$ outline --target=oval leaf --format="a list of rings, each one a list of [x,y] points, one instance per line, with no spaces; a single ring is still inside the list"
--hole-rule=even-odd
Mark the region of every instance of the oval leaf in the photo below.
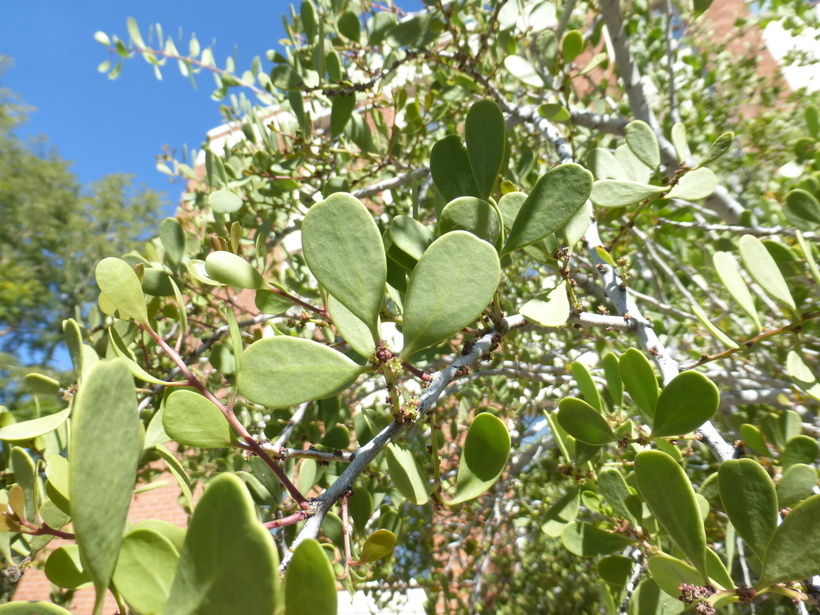
[[[265,286],[265,281],[256,269],[240,256],[226,251],[216,251],[207,255],[205,263],[205,271],[210,278],[220,283],[244,289],[257,289]]]
[[[740,240],[739,244],[740,252],[747,269],[752,277],[765,292],[786,305],[796,312],[796,306],[783,276],[775,261],[761,241],[753,235],[744,235]]]
[[[594,445],[602,445],[616,441],[617,437],[603,416],[592,406],[580,399],[569,397],[560,401],[557,417],[558,422],[569,434],[579,441]]]
[[[439,218],[439,234],[444,234],[456,230],[463,230],[471,233],[493,245],[497,243],[501,234],[502,223],[495,208],[485,201],[474,197],[460,197],[447,204],[442,211]]]
[[[405,359],[414,353],[446,339],[474,321],[491,301],[500,279],[500,264],[496,250],[486,242],[465,231],[453,231],[437,239],[426,251],[415,267],[410,279],[405,305],[403,334],[405,338],[401,358]]]
[[[237,376],[237,383],[240,393],[252,401],[271,408],[285,407],[328,396],[336,390],[353,380],[362,372],[363,368],[339,352],[321,344],[306,339],[283,336],[277,336],[257,341],[250,345],[242,354],[241,369]]]
[[[775,487],[769,475],[759,463],[750,459],[734,459],[723,462],[719,469],[719,486],[721,499],[724,509],[737,532],[762,561],[766,553],[766,548],[778,524],[778,505]]]
[[[592,188],[592,173],[574,163],[560,165],[549,171],[540,178],[519,210],[502,252],[509,253],[537,242],[559,229],[580,209],[590,196]]]
[[[631,347],[619,358],[619,366],[622,379],[625,387],[632,399],[647,416],[651,418],[655,412],[655,408],[659,395],[659,389],[654,371],[649,361],[642,352]]]
[[[337,612],[337,601],[336,578],[329,560],[322,546],[314,539],[306,539],[298,545],[288,566],[285,576],[285,615],[330,615]]]
[[[5,615],[71,615],[71,612],[61,607],[51,603],[45,602],[23,601],[16,601],[0,605],[0,614]]]
[[[420,259],[424,252],[436,239],[435,235],[422,224],[410,216],[402,215],[398,215],[391,220],[389,230],[390,237],[394,245],[404,253],[410,256],[416,261]]]
[[[530,300],[519,309],[519,313],[532,323],[545,327],[557,327],[563,325],[568,320],[570,313],[570,305],[566,287],[567,281],[562,281],[557,287],[547,293],[541,298],[535,298]]]
[[[685,562],[664,553],[648,558],[647,566],[653,579],[664,592],[672,596],[680,595],[679,586],[685,584],[701,585],[703,581],[701,576],[697,570]]]
[[[78,545],[67,545],[57,549],[50,554],[46,562],[44,571],[48,580],[60,587],[68,589],[76,589],[91,582],[91,578],[84,570],[80,558]]]
[[[465,133],[466,147],[473,177],[478,188],[480,198],[486,200],[491,194],[499,173],[505,153],[506,133],[505,120],[502,112],[498,104],[491,100],[483,100],[473,104],[468,111],[465,123]]]
[[[734,259],[731,255],[725,252],[716,252],[713,257],[713,262],[717,273],[721,281],[741,308],[754,322],[759,331],[761,327],[759,317],[753,299]]]
[[[189,390],[178,389],[170,392],[164,401],[162,420],[163,427],[168,436],[181,444],[203,448],[222,448],[230,445],[233,440],[233,435],[227,420],[215,405],[199,393]]]
[[[0,440],[29,440],[53,431],[67,420],[71,412],[71,407],[51,415],[28,421],[13,424],[0,428]]]
[[[632,181],[618,180],[598,180],[593,185],[589,199],[596,205],[603,207],[619,207],[637,203],[651,196],[664,192],[667,188]]]
[[[629,123],[625,128],[625,135],[626,143],[639,160],[651,169],[656,169],[660,163],[660,151],[657,139],[655,133],[647,123],[640,120],[636,120]]]
[[[396,537],[394,533],[385,529],[379,529],[374,532],[368,537],[363,545],[359,563],[370,563],[392,555],[396,542]]]
[[[429,499],[429,490],[427,482],[421,472],[411,452],[404,447],[391,443],[385,449],[384,453],[388,463],[388,469],[391,480],[400,493],[409,501],[417,505],[424,505]]]
[[[619,180],[628,180],[629,178],[621,165],[612,153],[608,150],[601,148],[594,148],[587,154],[586,161],[587,167],[593,174],[596,180],[610,179]]]
[[[782,523],[775,531],[768,545],[759,582],[755,587],[758,591],[772,584],[802,580],[820,573],[820,495],[815,495],[798,505],[784,518]]]
[[[660,451],[649,450],[640,452],[635,459],[634,468],[636,481],[640,494],[659,523],[699,572],[705,581],[707,577],[705,531],[699,507],[694,491],[686,474],[679,464],[669,455]]]
[[[816,469],[806,464],[798,463],[792,465],[784,473],[776,489],[779,508],[791,507],[802,500],[811,496],[818,482],[818,475]]]
[[[230,473],[222,473],[210,482],[193,513],[180,556],[178,567],[169,596],[165,613],[208,615],[223,615],[227,613],[271,613],[275,611],[278,586],[278,557],[271,536],[257,520],[254,504],[242,480]]]
[[[172,264],[176,265],[180,263],[185,253],[185,237],[179,221],[175,218],[166,218],[160,223],[159,230],[159,236],[167,255],[168,259]]]
[[[208,195],[208,203],[213,210],[218,213],[229,214],[237,211],[242,208],[243,202],[240,196],[229,190],[222,189],[214,192]]]
[[[311,271],[322,286],[357,317],[367,324],[375,339],[378,339],[377,322],[385,290],[387,267],[381,234],[371,214],[361,202],[350,194],[335,193],[323,201],[312,206],[302,224],[302,242],[305,258]]]
[[[595,557],[612,553],[621,550],[634,543],[632,539],[603,530],[584,522],[572,522],[565,527],[561,535],[562,544],[573,554],[584,557]]]
[[[354,350],[363,357],[368,358],[375,352],[375,344],[371,333],[367,325],[357,317],[332,295],[329,295],[327,305],[332,320],[339,333]]]
[[[786,195],[785,204],[785,209],[795,216],[804,220],[816,223],[820,223],[820,204],[814,196],[805,190],[799,189],[794,189]]]
[[[95,276],[97,284],[101,291],[116,307],[121,313],[142,324],[147,325],[148,319],[144,296],[140,280],[130,265],[121,259],[109,257],[100,261],[95,270]]]
[[[652,429],[652,437],[666,437],[686,434],[698,428],[711,418],[719,408],[720,394],[716,385],[703,374],[693,371],[686,371],[679,374],[665,386],[656,404]]]
[[[511,444],[509,432],[503,422],[494,415],[484,412],[476,416],[469,428],[464,445],[458,471],[456,491],[454,498],[446,503],[453,505],[475,498],[489,489],[498,479],[506,466]]]
[[[702,167],[685,174],[669,192],[665,198],[675,198],[692,201],[699,200],[705,198],[713,193],[718,184],[718,180],[714,173],[708,168]]]
[[[461,196],[471,196],[479,198],[481,194],[474,178],[468,152],[458,135],[449,135],[433,144],[430,155],[430,170],[436,187],[447,203]]]
[[[163,613],[169,595],[179,559],[179,553],[172,543],[163,535],[153,529],[135,529],[124,537],[113,578],[115,586],[129,606],[139,613]]]
[[[82,385],[75,400],[71,428],[71,446],[69,452],[70,509],[76,537],[84,567],[94,583],[97,594],[95,613],[99,613],[116,564],[136,477],[136,471],[141,452],[141,436],[133,378],[124,360],[116,359],[110,362],[101,362],[96,365]]]

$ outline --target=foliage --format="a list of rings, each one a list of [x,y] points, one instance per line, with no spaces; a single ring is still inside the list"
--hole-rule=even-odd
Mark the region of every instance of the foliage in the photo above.
[[[100,604],[106,589],[133,612],[220,613],[241,603],[242,613],[335,613],[337,580],[353,591],[374,579],[397,593],[413,581],[427,589],[431,612],[742,612],[750,602],[769,612],[792,612],[792,601],[816,605],[820,577],[817,477],[818,234],[820,163],[817,107],[802,101],[799,115],[785,96],[765,98],[752,64],[717,53],[702,13],[710,3],[676,7],[691,26],[675,38],[673,16],[640,2],[566,3],[433,4],[410,16],[393,6],[305,0],[286,20],[286,46],[241,73],[192,39],[186,56],[156,28],[157,44],[149,48],[135,22],[128,21],[130,42],[98,32],[114,59],[101,68],[116,77],[125,58],[140,54],[159,72],[171,61],[186,75],[211,71],[239,139],[205,143],[201,178],[189,160],[161,164],[161,170],[192,182],[179,211],[140,252],[106,258],[95,268],[100,295],[85,327],[68,318],[63,324],[78,390],[62,413],[21,423],[5,412],[0,430],[15,479],[4,492],[3,553],[8,561],[38,553],[55,535],[77,540],[46,558],[48,578],[64,589],[93,582]],[[141,467],[160,456],[169,464],[194,515],[185,536],[165,526],[122,528],[123,513]],[[771,129],[730,101],[777,103],[778,126],[794,140],[791,153],[767,143]],[[54,395],[58,383],[35,375],[25,381],[39,395]],[[199,504],[192,506],[192,483],[207,483]]]

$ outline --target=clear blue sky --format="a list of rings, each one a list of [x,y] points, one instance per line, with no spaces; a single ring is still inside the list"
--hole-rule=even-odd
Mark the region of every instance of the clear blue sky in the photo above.
[[[227,56],[235,56],[239,71],[249,67],[251,59],[279,46],[283,33],[281,14],[289,11],[287,0],[248,0],[236,3],[214,1],[148,0],[121,2],[106,0],[0,0],[0,55],[12,56],[14,64],[0,79],[0,84],[20,95],[27,104],[36,108],[19,134],[28,135],[44,134],[63,158],[73,162],[72,170],[84,184],[116,171],[133,174],[138,182],[167,193],[169,204],[175,203],[182,191],[181,184],[169,184],[168,178],[155,170],[155,158],[166,144],[178,152],[183,144],[198,148],[209,129],[220,123],[219,103],[209,98],[215,84],[211,74],[198,74],[196,91],[170,61],[163,70],[163,81],[157,81],[150,66],[140,58],[126,60],[118,80],[110,80],[96,69],[110,54],[92,36],[98,29],[127,41],[126,18],[135,17],[146,40],[149,24],[161,23],[164,36],[172,36],[180,52],[187,52],[190,35],[194,32],[203,47],[212,43],[218,64],[222,67]]]

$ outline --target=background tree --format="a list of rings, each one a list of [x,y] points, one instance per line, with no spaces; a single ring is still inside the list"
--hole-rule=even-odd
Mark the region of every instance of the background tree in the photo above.
[[[108,68],[119,74],[122,58],[140,54],[159,71],[170,61],[187,74],[210,71],[243,140],[204,144],[202,178],[189,159],[161,165],[193,182],[177,219],[165,219],[141,252],[103,260],[95,271],[101,294],[86,328],[69,319],[63,324],[79,387],[68,406],[53,416],[0,428],[14,472],[3,534],[19,552],[34,553],[55,535],[77,539],[47,558],[49,579],[68,590],[90,580],[101,603],[107,589],[135,613],[335,613],[337,579],[353,589],[369,578],[399,593],[412,581],[428,589],[431,610],[474,612],[791,612],[817,605],[820,535],[817,487],[817,245],[820,118],[806,97],[775,91],[751,62],[720,53],[701,13],[706,6],[596,3],[451,2],[406,15],[395,6],[307,0],[287,18],[285,47],[241,73],[192,41],[186,56],[156,28],[150,47],[132,20],[129,41],[97,33],[113,55]],[[208,481],[186,533],[155,521],[122,531],[138,468],[159,455],[173,468],[189,506],[192,479]],[[796,28],[813,23],[802,2],[771,5]],[[54,394],[57,383],[31,375],[28,384]],[[739,112],[738,101],[769,108],[760,115]],[[33,478],[45,459],[45,493]],[[182,461],[164,445],[176,441]],[[276,111],[257,108],[246,93]]]
[[[113,248],[118,252],[125,252],[147,236],[147,230],[154,225],[161,203],[161,195],[133,186],[131,177],[121,174],[108,176],[88,187],[81,186],[68,163],[42,137],[28,142],[14,134],[30,110],[3,88],[0,92],[0,209],[4,222],[0,235],[0,348],[25,363],[47,364],[53,357],[56,345],[62,341],[61,320],[70,317],[82,317],[88,304],[97,298],[92,275],[95,264]],[[10,391],[4,387],[0,402],[8,403]]]

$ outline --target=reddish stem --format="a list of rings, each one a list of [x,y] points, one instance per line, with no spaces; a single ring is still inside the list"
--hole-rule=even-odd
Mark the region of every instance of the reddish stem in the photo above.
[[[299,511],[283,518],[270,521],[263,524],[267,529],[274,529],[295,524],[305,519],[309,516],[307,512],[303,510],[304,511]]]
[[[244,439],[249,449],[267,464],[297,503],[304,509],[308,504],[307,500],[293,483],[289,480],[284,471],[263,449],[237,418],[233,411],[218,400],[190,370],[179,354],[172,348],[150,327],[146,325],[142,325],[156,342],[176,364],[191,386],[217,407],[226,419],[231,427]]]

